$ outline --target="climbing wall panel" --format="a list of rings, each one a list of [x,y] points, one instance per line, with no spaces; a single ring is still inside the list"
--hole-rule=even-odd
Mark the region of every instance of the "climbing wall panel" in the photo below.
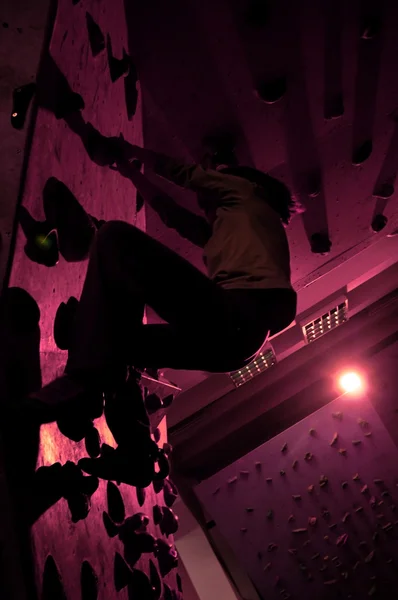
[[[84,480],[86,494],[60,499],[63,493],[83,475],[74,465],[89,452],[87,441],[74,442],[62,434],[56,424],[41,426],[36,476],[29,472],[19,481],[18,506],[33,507],[31,533],[33,553],[32,563],[38,596],[43,599],[87,599],[140,598],[173,600],[180,597],[175,555],[170,547],[177,523],[171,508],[177,491],[169,481],[142,489],[100,480],[98,484],[87,476]],[[38,112],[30,155],[23,201],[25,225],[33,220],[44,222],[43,189],[50,178],[55,178],[64,184],[86,212],[98,219],[122,219],[145,229],[144,211],[137,213],[135,203],[135,188],[87,151],[87,129],[106,136],[122,134],[132,142],[142,145],[141,109],[134,65],[123,50],[128,45],[123,0],[108,2],[59,0],[49,51],[45,53],[38,77]],[[56,346],[53,333],[54,319],[59,305],[71,296],[79,298],[87,265],[85,260],[67,261],[63,255],[51,267],[31,261],[25,251],[26,229],[19,227],[10,282],[10,287],[23,289],[23,300],[33,311],[40,310],[40,349],[34,331],[30,352],[22,352],[18,375],[32,389],[37,389],[41,371],[42,382],[47,383],[63,371],[67,355]],[[103,416],[94,422],[100,438],[91,438],[91,452],[98,455],[98,443],[117,446]],[[166,428],[164,420],[155,437],[160,447],[166,442]],[[25,454],[20,457],[25,467],[36,459]],[[41,250],[50,249],[46,240]],[[59,494],[55,493],[55,486],[61,486]],[[47,501],[53,492],[54,502]],[[14,344],[18,355],[18,339]]]
[[[374,409],[367,400],[354,401],[340,398],[250,453],[199,485],[197,492],[206,509],[239,558],[263,598],[363,598],[367,597],[386,598],[393,586],[397,585],[397,547],[398,525],[396,507],[398,500],[398,451]]]

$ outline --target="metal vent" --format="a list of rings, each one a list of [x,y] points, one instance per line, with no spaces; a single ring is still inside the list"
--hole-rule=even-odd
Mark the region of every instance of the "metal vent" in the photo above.
[[[238,387],[252,379],[272,366],[276,363],[276,357],[272,348],[269,348],[259,353],[254,360],[246,366],[229,374],[235,386]]]
[[[333,308],[318,318],[305,325],[302,327],[303,333],[307,343],[311,343],[322,336],[343,323],[348,320],[348,302],[346,299],[344,302]]]

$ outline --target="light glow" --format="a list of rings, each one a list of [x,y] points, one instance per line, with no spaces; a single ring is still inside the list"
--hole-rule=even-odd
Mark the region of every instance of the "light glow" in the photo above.
[[[357,372],[351,371],[352,372],[347,372],[341,375],[339,381],[340,386],[343,391],[348,394],[356,394],[362,391],[364,386],[363,381],[361,377]]]

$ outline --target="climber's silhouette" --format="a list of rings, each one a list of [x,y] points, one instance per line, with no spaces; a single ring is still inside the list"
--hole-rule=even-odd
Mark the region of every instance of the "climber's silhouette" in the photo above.
[[[131,179],[145,198],[166,210],[168,199],[164,196],[151,197],[151,189],[131,159],[137,159],[161,176],[181,186],[198,192],[199,205],[207,218],[191,214],[183,234],[203,249],[208,275],[203,274],[180,256],[132,225],[119,221],[108,222],[97,232],[91,247],[87,273],[76,317],[76,325],[65,375],[42,389],[35,397],[41,408],[48,404],[64,405],[88,388],[115,386],[119,373],[125,374],[125,366],[201,370],[212,372],[228,372],[247,365],[263,345],[267,337],[287,327],[295,317],[296,295],[291,285],[289,248],[284,228],[295,209],[291,194],[282,183],[254,169],[239,167],[208,170],[196,165],[186,166],[173,159],[129,144],[122,139],[110,138],[108,146],[108,165],[114,164],[122,175]],[[144,305],[149,306],[164,320],[164,324],[143,325]]]

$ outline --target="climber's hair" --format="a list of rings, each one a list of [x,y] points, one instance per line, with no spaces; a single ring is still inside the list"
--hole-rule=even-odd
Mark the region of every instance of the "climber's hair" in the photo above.
[[[264,198],[265,201],[279,214],[280,218],[284,225],[288,225],[293,215],[299,213],[303,212],[303,208],[294,197],[286,185],[277,179],[263,172],[251,167],[241,166],[229,167],[219,169],[220,172],[244,178],[255,184],[257,187],[256,193]]]

